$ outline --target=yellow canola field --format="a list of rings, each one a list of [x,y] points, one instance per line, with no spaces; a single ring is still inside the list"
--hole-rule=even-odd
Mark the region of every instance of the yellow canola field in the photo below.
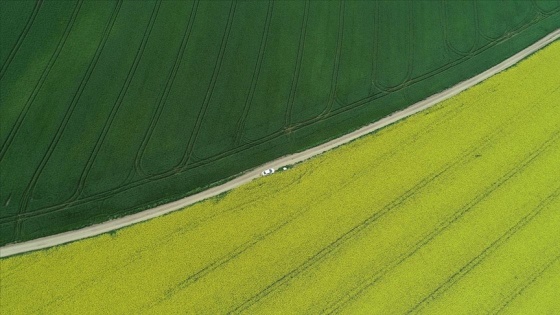
[[[202,202],[178,212],[109,234],[50,249],[1,260],[0,307],[1,314],[65,313],[150,314],[196,313],[299,314],[315,313],[396,314],[560,313],[560,74],[560,42],[556,42],[512,68],[431,109],[273,176],[260,178],[221,197]]]

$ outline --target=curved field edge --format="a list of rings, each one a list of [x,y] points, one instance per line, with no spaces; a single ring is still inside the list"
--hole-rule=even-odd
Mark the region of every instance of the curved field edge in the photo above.
[[[27,240],[71,230],[154,207],[206,189],[210,185],[280,156],[309,148],[381,118],[490,67],[559,26],[559,3],[538,1],[504,5],[480,4],[476,2],[413,2],[413,8],[366,2],[216,2],[118,1],[95,5],[88,1],[44,2],[26,6],[20,22],[1,29],[14,29],[10,47],[2,51],[1,102],[9,105],[2,108],[0,171],[0,244]],[[54,18],[61,23],[45,28]],[[399,20],[398,28],[389,27]]]
[[[47,248],[106,233],[172,212],[209,198],[216,196],[222,196],[230,190],[261,176],[259,171],[272,167],[278,170],[286,168],[344,144],[348,143],[362,136],[376,131],[400,120],[415,114],[457,94],[512,66],[538,50],[556,40],[560,35],[560,29],[553,32],[501,63],[451,88],[434,95],[403,110],[392,114],[372,124],[313,148],[275,160],[250,171],[245,172],[242,176],[234,177],[231,181],[227,181],[223,184],[215,186],[200,193],[166,204],[128,216],[76,230],[15,244],[8,245],[0,248],[0,257],[7,257],[18,254]]]
[[[465,314],[514,312],[519,309],[558,310],[558,290],[551,280],[558,278],[560,255],[559,214],[560,198],[560,97],[560,42],[555,42],[512,68],[428,110],[303,163],[274,176],[258,179],[221,197],[202,202],[180,211],[108,234],[53,248],[1,260],[0,300],[4,313],[70,312],[78,308],[89,314],[109,309],[117,313],[318,313],[386,314],[391,313]]]

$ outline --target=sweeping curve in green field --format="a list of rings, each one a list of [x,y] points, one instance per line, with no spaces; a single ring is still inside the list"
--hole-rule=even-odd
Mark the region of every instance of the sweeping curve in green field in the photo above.
[[[86,314],[360,314],[560,314],[560,137],[560,44],[558,40],[515,66],[427,110],[270,177],[262,177],[218,197],[195,204],[182,210],[113,232],[53,248],[0,259],[0,311],[4,314]]]
[[[134,212],[189,195],[268,160],[308,148],[376,120],[472,76],[510,56],[560,26],[560,1],[493,2],[469,1],[358,2],[354,1],[140,1],[36,1],[0,1],[0,244],[22,241],[77,228]]]

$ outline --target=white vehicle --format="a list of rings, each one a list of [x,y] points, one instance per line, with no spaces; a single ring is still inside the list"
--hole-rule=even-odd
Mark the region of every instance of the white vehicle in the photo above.
[[[266,170],[261,173],[261,176],[265,176],[273,174],[275,172],[274,168],[270,168]]]

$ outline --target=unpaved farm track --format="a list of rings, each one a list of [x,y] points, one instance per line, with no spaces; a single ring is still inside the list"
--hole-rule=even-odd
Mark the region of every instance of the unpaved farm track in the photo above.
[[[259,177],[262,170],[269,168],[277,168],[298,163],[356,139],[433,106],[442,101],[452,97],[494,75],[510,67],[545,46],[560,38],[560,29],[557,29],[533,44],[497,65],[479,74],[452,87],[371,124],[363,127],[355,131],[320,145],[301,152],[279,158],[248,171],[230,181],[185,198],[131,215],[80,229],[25,242],[7,245],[0,249],[0,258],[6,257],[31,251],[43,249],[91,237],[147,220],[175,211],[195,203],[228,191]]]

